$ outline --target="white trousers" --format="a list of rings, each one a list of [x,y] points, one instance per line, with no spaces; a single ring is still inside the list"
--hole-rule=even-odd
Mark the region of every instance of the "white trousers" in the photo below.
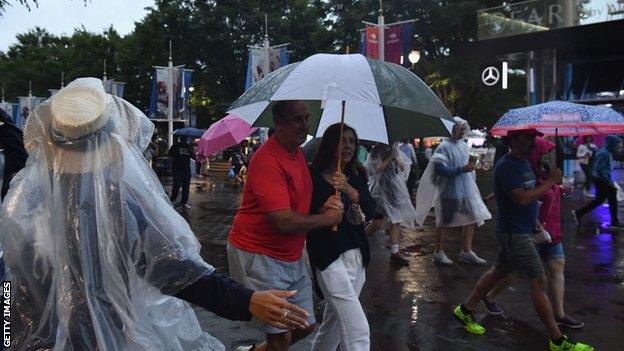
[[[326,302],[322,322],[313,341],[312,351],[335,351],[340,344],[340,351],[361,351],[370,349],[370,338],[369,325],[358,297],[365,281],[365,271],[362,260],[362,255],[360,249],[352,249],[341,254],[341,256],[323,271],[316,270],[317,279],[322,293]]]

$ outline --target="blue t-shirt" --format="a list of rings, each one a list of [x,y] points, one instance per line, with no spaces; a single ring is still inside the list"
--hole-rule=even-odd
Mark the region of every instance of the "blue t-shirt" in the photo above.
[[[527,189],[534,189],[536,185],[536,179],[533,171],[528,161],[518,159],[508,154],[500,158],[495,167],[494,173],[495,185],[495,194],[498,211],[497,216],[496,231],[500,233],[519,234],[532,234],[537,219],[538,211],[538,203],[535,201],[527,205],[522,206],[513,201],[510,195],[511,191],[518,188]]]

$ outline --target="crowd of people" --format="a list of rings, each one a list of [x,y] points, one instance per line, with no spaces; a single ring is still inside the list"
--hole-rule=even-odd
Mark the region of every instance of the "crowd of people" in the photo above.
[[[36,109],[27,121],[23,138],[4,117],[0,129],[5,156],[5,179],[22,169],[11,183],[0,213],[0,242],[15,286],[12,307],[20,319],[14,322],[14,348],[20,350],[56,348],[65,350],[132,349],[203,350],[220,349],[220,343],[202,330],[187,301],[231,320],[248,320],[265,334],[265,340],[240,350],[288,350],[289,346],[313,333],[312,350],[370,350],[370,327],[359,299],[372,255],[368,239],[386,227],[390,242],[389,262],[407,267],[411,261],[400,249],[401,232],[422,226],[428,216],[435,216],[436,248],[433,259],[436,264],[454,265],[444,251],[444,237],[460,229],[464,242],[458,260],[479,266],[488,263],[473,251],[474,229],[492,218],[475,180],[475,162],[465,141],[470,128],[467,121],[457,117],[451,134],[424,160],[407,139],[391,145],[377,143],[369,150],[363,149],[356,130],[343,123],[326,128],[309,165],[301,148],[309,132],[309,110],[305,101],[273,102],[274,134],[251,155],[236,148],[231,156],[234,178],[243,187],[242,200],[229,232],[226,250],[230,277],[218,272],[199,255],[199,243],[185,220],[172,208],[188,206],[191,159],[195,159],[192,144],[179,138],[168,152],[172,160],[173,186],[168,197],[143,155],[154,130],[146,116],[124,100],[105,93],[98,79],[78,79]],[[473,317],[480,302],[490,314],[503,314],[496,297],[518,277],[528,280],[533,306],[547,329],[550,350],[594,350],[590,346],[568,339],[558,327],[580,328],[584,325],[564,312],[564,278],[565,256],[562,242],[560,192],[562,175],[548,156],[556,146],[534,130],[510,131],[496,159],[494,174],[496,210],[496,234],[500,248],[495,264],[483,274],[466,300],[451,311],[468,332],[481,335],[486,331]],[[572,214],[577,220],[608,199],[613,229],[622,228],[617,216],[617,184],[611,174],[613,154],[618,152],[623,141],[611,135],[600,150],[588,138],[577,152],[586,176],[585,193],[589,194],[591,182],[596,186],[596,199]],[[320,322],[315,319],[313,294],[326,302]],[[181,202],[176,202],[181,187]]]

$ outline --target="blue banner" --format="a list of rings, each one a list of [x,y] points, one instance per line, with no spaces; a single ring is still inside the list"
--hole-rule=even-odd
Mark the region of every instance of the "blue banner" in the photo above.
[[[46,98],[44,98],[33,96],[28,97],[18,97],[18,105],[16,117],[14,118],[15,124],[18,128],[22,129],[24,125],[32,110],[37,106],[46,100]]]
[[[414,33],[413,28],[413,23],[412,22],[401,25],[401,44],[402,48],[403,62],[405,67],[412,67],[408,57],[412,48],[411,44]]]
[[[359,49],[359,53],[365,56],[367,55],[367,35],[365,30],[361,30],[363,31],[360,31],[360,38]]]

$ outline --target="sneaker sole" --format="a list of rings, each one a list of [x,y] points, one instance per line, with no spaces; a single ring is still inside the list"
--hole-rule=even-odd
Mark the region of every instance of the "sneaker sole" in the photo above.
[[[472,264],[477,265],[481,265],[479,266],[486,265],[487,265],[487,261],[480,262],[476,262],[471,260],[463,259],[460,256],[459,261],[460,261],[464,263]]]
[[[434,264],[438,265],[445,266],[449,267],[454,265],[454,262],[448,262],[438,261],[434,259],[434,261],[433,259]]]
[[[491,315],[503,315],[504,313],[504,311],[495,311],[495,312],[488,309],[487,305],[482,301],[483,306],[484,306],[487,313]]]
[[[577,215],[575,211],[573,210],[571,210],[574,223],[578,226],[579,224],[580,226],[580,223]]]
[[[572,325],[564,323],[558,322],[557,321],[557,325],[572,329],[580,329],[584,327],[584,323],[580,323],[579,325]]]

